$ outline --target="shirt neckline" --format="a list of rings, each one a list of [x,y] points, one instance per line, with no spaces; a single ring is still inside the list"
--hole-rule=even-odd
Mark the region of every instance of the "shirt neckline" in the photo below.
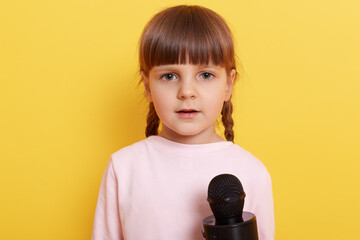
[[[186,144],[173,141],[160,136],[154,135],[153,136],[149,136],[146,140],[152,143],[153,143],[160,148],[166,148],[169,150],[176,152],[199,153],[218,151],[234,144],[233,142],[229,141],[223,141],[210,143],[198,144]]]

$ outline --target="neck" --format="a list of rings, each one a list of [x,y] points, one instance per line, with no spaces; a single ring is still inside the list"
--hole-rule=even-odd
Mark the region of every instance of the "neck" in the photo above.
[[[214,132],[209,132],[205,131],[201,133],[194,135],[181,135],[168,129],[163,128],[159,134],[158,135],[169,140],[180,143],[187,144],[202,144],[218,142],[225,141],[225,140],[216,133],[214,128]]]

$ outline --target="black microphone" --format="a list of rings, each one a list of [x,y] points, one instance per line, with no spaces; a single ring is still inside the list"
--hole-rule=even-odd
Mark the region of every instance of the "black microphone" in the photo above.
[[[202,225],[203,227],[202,232],[205,240],[258,240],[257,225],[255,215],[249,212],[243,212],[244,200],[246,195],[240,181],[236,176],[229,174],[222,174],[213,178],[209,184],[208,189],[208,199],[213,215],[209,216],[204,219]]]

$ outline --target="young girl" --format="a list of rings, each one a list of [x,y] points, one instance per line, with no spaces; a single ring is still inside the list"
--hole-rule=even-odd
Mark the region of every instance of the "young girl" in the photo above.
[[[143,240],[149,239],[158,240],[202,240],[201,225],[203,219],[212,214],[207,200],[207,187],[212,178],[223,173],[229,173],[239,177],[246,193],[244,210],[254,213],[257,218],[259,240],[274,239],[274,219],[272,189],[270,176],[263,164],[251,154],[233,142],[234,136],[232,114],[231,94],[236,74],[235,56],[231,33],[227,25],[219,15],[209,9],[198,6],[176,6],[164,10],[155,15],[146,26],[141,36],[139,58],[141,75],[149,105],[146,133],[147,138],[112,154],[103,176],[95,215],[92,240],[110,239]],[[215,131],[216,121],[221,113],[225,130],[226,142]],[[157,132],[161,122],[161,132]]]

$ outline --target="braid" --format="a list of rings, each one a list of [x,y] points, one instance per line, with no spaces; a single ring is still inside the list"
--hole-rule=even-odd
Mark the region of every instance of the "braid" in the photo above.
[[[160,120],[155,110],[155,108],[153,102],[150,102],[149,105],[149,111],[147,117],[147,123],[146,132],[145,130],[146,137],[148,137],[152,135],[157,135],[158,133],[158,129],[160,121]]]
[[[232,116],[233,108],[231,100],[224,102],[223,107],[221,112],[222,116],[222,122],[225,128],[224,133],[225,137],[227,141],[234,141],[234,133],[233,128],[234,122]]]

